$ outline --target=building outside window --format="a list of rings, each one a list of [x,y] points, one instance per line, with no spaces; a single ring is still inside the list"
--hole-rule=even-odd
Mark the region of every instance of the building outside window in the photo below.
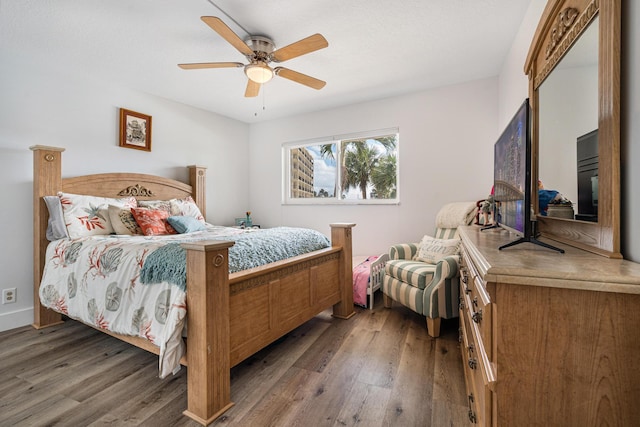
[[[283,197],[285,204],[394,204],[399,202],[398,191],[398,153],[399,133],[397,129],[388,129],[381,131],[377,131],[284,144],[283,149],[284,162]]]
[[[310,198],[315,197],[314,186],[314,158],[310,150],[304,147],[300,147],[291,149],[291,161],[290,165],[291,175],[291,198]]]

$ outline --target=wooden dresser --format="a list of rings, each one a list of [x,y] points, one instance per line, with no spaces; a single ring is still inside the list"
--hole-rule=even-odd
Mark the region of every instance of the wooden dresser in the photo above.
[[[477,227],[461,227],[462,250],[460,318],[460,336],[469,406],[469,422],[484,426],[627,426],[640,425],[640,265],[629,261],[609,259],[550,241],[553,245],[566,249],[564,255],[527,242],[499,251],[498,246],[516,239],[514,235],[500,229],[482,231]]]

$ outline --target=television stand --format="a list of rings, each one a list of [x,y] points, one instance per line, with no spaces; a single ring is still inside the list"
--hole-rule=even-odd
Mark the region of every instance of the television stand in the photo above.
[[[530,236],[531,237],[523,237],[509,243],[503,245],[498,248],[499,250],[516,245],[521,243],[525,243],[527,242],[535,244],[563,253],[565,252],[564,250],[551,245],[544,242],[540,241],[534,237]]]
[[[484,231],[490,229],[499,228],[501,227],[497,224],[493,224],[489,226],[487,226],[480,228],[480,231]]]

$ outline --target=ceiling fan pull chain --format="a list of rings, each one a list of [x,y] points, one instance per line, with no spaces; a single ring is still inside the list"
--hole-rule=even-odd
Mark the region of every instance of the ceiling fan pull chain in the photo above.
[[[262,111],[266,111],[265,103],[266,93],[265,95],[266,90],[267,89],[263,88],[262,93]],[[254,114],[255,118],[256,117],[258,116],[258,112],[256,111]],[[264,86],[263,84],[262,86]]]

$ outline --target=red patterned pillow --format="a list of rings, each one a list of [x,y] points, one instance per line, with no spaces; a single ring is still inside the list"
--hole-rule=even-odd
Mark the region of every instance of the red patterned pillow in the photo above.
[[[169,212],[162,210],[153,210],[142,208],[131,208],[131,211],[136,221],[142,230],[144,235],[149,236],[173,234],[177,234],[174,228],[167,222],[167,218],[170,216]]]

